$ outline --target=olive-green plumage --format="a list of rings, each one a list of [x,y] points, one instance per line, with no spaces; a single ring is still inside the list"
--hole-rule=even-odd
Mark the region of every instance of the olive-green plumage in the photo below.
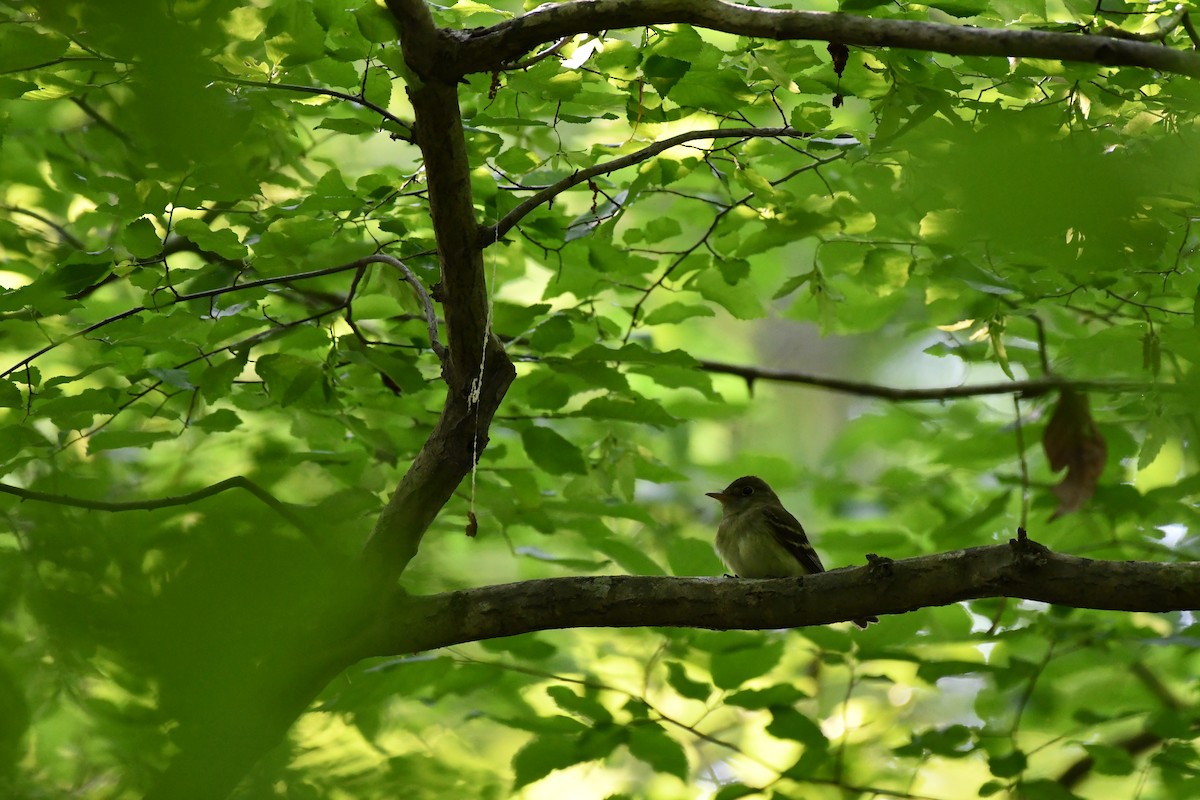
[[[716,551],[729,569],[741,578],[767,578],[801,576],[826,571],[799,521],[784,508],[778,497],[766,482],[755,476],[745,476],[733,481],[724,491],[706,493],[721,502],[723,511],[715,541]],[[876,617],[853,621],[862,629],[870,622],[878,622]]]

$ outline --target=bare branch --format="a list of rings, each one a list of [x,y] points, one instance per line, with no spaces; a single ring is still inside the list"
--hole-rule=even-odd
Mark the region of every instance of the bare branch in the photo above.
[[[1122,611],[1165,612],[1200,608],[1200,562],[1168,563],[1094,560],[1053,553],[1028,540],[974,548],[896,561],[878,559],[870,565],[797,578],[755,579],[610,576],[534,580],[399,600],[394,610],[389,654],[409,653],[462,643],[544,630],[585,627],[691,627],[717,630],[790,628],[848,621],[872,615],[880,616],[989,597],[1012,597],[1076,607]]]
[[[604,30],[679,23],[757,38],[777,40],[817,40],[864,47],[892,47],[964,56],[1025,57],[1113,66],[1139,66],[1176,74],[1200,76],[1200,55],[1142,42],[1118,40],[1107,36],[1025,30],[989,29],[910,20],[878,19],[848,14],[749,7],[719,0],[577,0],[538,7],[528,14],[487,27],[456,33],[457,49],[438,68],[446,80],[458,75],[498,70],[538,45],[581,33],[595,34]]]
[[[385,254],[376,254],[360,260],[366,263],[384,263],[390,265],[400,273],[403,280],[410,284],[417,296],[422,306],[430,339],[431,347],[440,360],[444,362],[447,356],[446,348],[439,341],[437,316],[430,297],[424,286],[408,266],[401,260]]]
[[[1008,394],[1032,397],[1066,388],[1087,391],[1122,393],[1143,393],[1155,391],[1180,391],[1177,384],[1114,380],[1076,380],[1055,377],[1018,381],[921,389],[905,389],[781,370],[737,365],[701,360],[700,365],[704,370],[715,373],[735,375],[744,379],[750,384],[757,380],[767,380],[813,386],[847,394],[901,402],[924,401],[940,401],[958,398]]]

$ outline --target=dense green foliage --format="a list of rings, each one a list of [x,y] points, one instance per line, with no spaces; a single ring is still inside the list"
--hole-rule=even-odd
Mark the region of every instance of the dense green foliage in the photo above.
[[[503,228],[484,248],[492,322],[519,372],[481,446],[481,462],[437,518],[401,581],[413,593],[551,576],[605,573],[719,575],[710,492],[747,472],[769,479],[809,529],[828,567],[860,563],[868,551],[898,558],[1003,541],[1022,523],[1051,549],[1098,558],[1186,561],[1197,559],[1198,240],[1200,91],[1194,79],[1136,69],[853,48],[839,77],[823,42],[769,41],[670,25],[577,36],[542,58],[465,79],[459,88],[478,223]],[[438,302],[438,253],[395,25],[385,7],[325,0],[73,2],[4,3],[0,12],[0,481],[27,496],[0,496],[0,795],[139,798],[187,739],[175,722],[211,709],[254,716],[256,698],[230,689],[343,589],[336,567],[358,554],[382,505],[432,430],[446,390],[420,298],[396,267],[356,261],[379,252],[401,260]],[[859,632],[847,625],[789,631],[581,630],[543,633],[358,664],[336,678],[243,783],[237,797],[548,797],[849,797],[1174,798],[1200,795],[1196,635],[1191,614],[1123,614],[989,600],[914,611]],[[1169,7],[1016,0],[897,6],[846,0],[840,9],[882,17],[1061,30],[1151,30]],[[535,191],[671,136],[719,127],[739,134],[701,137],[579,184],[534,209],[506,217]],[[840,394],[720,373],[721,363],[835,377],[858,382]],[[435,22],[454,29],[491,25],[523,11],[518,1],[436,7]],[[941,402],[899,402],[888,389],[1012,381],[1006,394],[949,393]],[[1061,395],[1042,384],[1013,404],[1027,380],[1079,382],[1056,426],[1048,423]],[[177,504],[163,503],[238,476],[253,483]],[[84,508],[74,501],[130,504],[129,510]],[[1182,27],[1163,46],[1188,47]]]

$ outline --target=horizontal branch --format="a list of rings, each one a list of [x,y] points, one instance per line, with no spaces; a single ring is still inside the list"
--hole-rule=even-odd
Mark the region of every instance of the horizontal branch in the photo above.
[[[401,129],[403,133],[393,132],[393,138],[412,143],[412,125],[397,117],[382,107],[363,97],[321,87],[223,77],[213,77],[214,81],[234,84],[239,86],[274,89],[299,93],[330,97],[351,102],[368,109]]]
[[[212,298],[226,294],[273,285],[294,283],[354,270],[362,270],[372,263],[386,263],[398,271],[403,279],[413,287],[423,308],[431,339],[431,346],[441,358],[444,354],[444,349],[437,338],[437,324],[435,312],[428,294],[409,268],[398,259],[384,254],[373,254],[342,265],[299,273],[271,277],[185,294],[175,293],[173,287],[159,288],[156,293],[172,293],[171,300],[157,303],[157,294],[154,303],[131,308],[100,320],[63,338],[46,345],[0,372],[0,378],[6,377],[24,368],[40,357],[60,346],[127,318],[151,311],[160,311],[180,303]]]
[[[540,44],[583,33],[677,23],[756,38],[776,40],[817,40],[857,46],[901,48],[963,56],[1020,57],[1091,63],[1107,66],[1135,66],[1200,77],[1200,54],[1142,42],[1073,33],[979,28],[911,20],[879,19],[848,14],[749,7],[719,0],[577,0],[542,6],[529,13],[488,27],[452,33],[457,54],[440,65],[445,77],[501,69]]]
[[[719,630],[793,628],[901,613],[978,598],[1011,597],[1081,608],[1123,611],[1161,612],[1200,609],[1200,562],[1170,563],[1093,560],[1054,553],[1029,540],[899,560],[878,559],[870,565],[797,578],[750,580],[726,578],[694,578],[611,576],[546,579],[483,587],[403,600],[395,605],[387,654],[409,653],[462,643],[545,630],[586,627],[689,627]]]
[[[754,128],[750,127],[689,131],[661,140],[634,152],[579,170],[549,186],[540,190],[513,208],[493,226],[481,229],[479,235],[479,245],[485,247],[498,241],[524,217],[539,206],[548,202],[566,190],[599,176],[611,173],[643,162],[676,146],[693,141],[726,138],[809,138],[814,134],[799,131],[789,127]],[[847,143],[856,144],[857,140],[847,139]]]
[[[320,542],[315,532],[298,514],[253,481],[243,476],[235,476],[186,494],[135,501],[104,501],[43,492],[0,483],[0,493],[8,494],[24,500],[108,512],[146,511],[172,507],[185,506],[232,489],[241,489],[251,494],[315,542]]]
[[[935,401],[978,396],[1013,394],[1025,397],[1033,397],[1066,388],[1078,390],[1119,393],[1142,393],[1154,391],[1176,391],[1180,388],[1176,384],[1135,381],[1050,378],[945,387],[906,389],[795,372],[701,360],[699,364],[705,371],[742,377],[750,386],[758,379],[812,386],[852,395],[899,401]]]

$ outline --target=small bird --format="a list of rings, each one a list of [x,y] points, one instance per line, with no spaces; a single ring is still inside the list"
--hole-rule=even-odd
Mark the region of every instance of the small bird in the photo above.
[[[724,491],[705,493],[721,502],[723,513],[715,540],[715,550],[728,567],[741,578],[767,578],[800,576],[824,572],[824,567],[798,520],[784,508],[778,497],[766,482],[755,476],[745,476],[733,481]],[[863,628],[879,619],[873,616],[853,621],[858,627]]]

